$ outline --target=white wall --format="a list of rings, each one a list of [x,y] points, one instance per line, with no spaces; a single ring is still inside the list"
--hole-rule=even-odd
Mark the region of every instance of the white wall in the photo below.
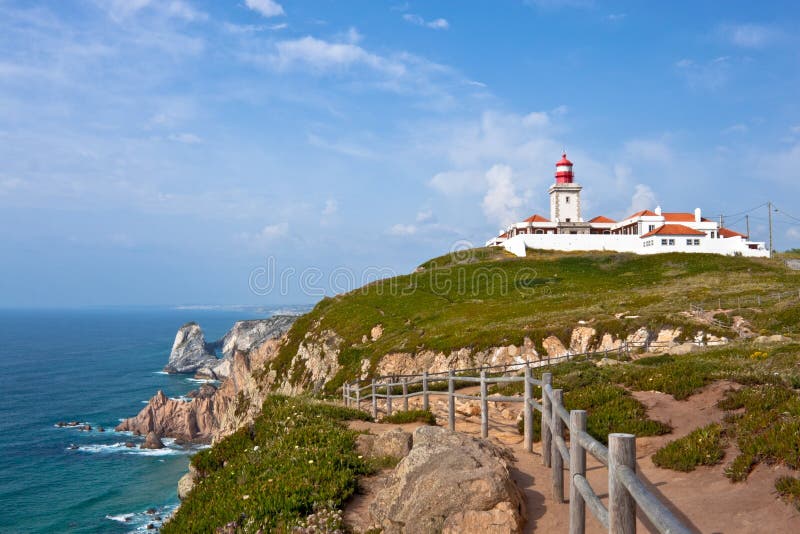
[[[750,257],[769,257],[767,249],[756,250],[748,249],[743,238],[739,237],[716,239],[700,237],[700,246],[687,245],[686,241],[689,237],[674,236],[642,238],[637,235],[561,234],[551,235],[525,234],[515,236],[505,241],[503,245],[506,250],[520,257],[525,257],[527,249],[533,249],[567,251],[604,251],[627,252],[639,254],[652,254],[669,252],[710,253],[729,255],[737,253]],[[675,245],[661,245],[661,239],[675,239]],[[645,247],[644,242],[652,239],[654,245]]]

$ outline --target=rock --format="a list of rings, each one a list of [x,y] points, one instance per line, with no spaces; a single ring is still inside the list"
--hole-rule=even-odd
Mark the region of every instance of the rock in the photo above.
[[[597,333],[595,329],[587,326],[581,326],[574,329],[571,336],[570,347],[570,351],[574,354],[582,354],[589,351]]]
[[[177,487],[177,493],[180,500],[185,500],[193,488],[195,484],[195,478],[194,473],[190,471],[185,474],[179,479]]]
[[[601,367],[610,366],[624,364],[618,360],[607,358],[605,357],[594,363],[597,367]]]
[[[106,431],[105,430],[103,426],[98,426],[97,429],[97,431],[102,433]]]
[[[626,341],[630,344],[632,344],[637,347],[639,346],[643,346],[647,343],[652,340],[652,333],[645,327],[640,327],[636,332],[626,337]]]
[[[164,444],[156,433],[151,431],[147,435],[144,442],[140,446],[141,449],[160,449],[164,448]]]
[[[57,427],[62,428],[66,426],[66,423],[62,421],[59,421],[56,425]]]
[[[668,354],[673,355],[683,355],[688,354],[694,352],[699,349],[698,344],[687,342],[682,344],[671,347],[668,351]]]
[[[156,528],[154,524],[152,523],[148,523],[146,527],[147,530],[154,530]]]
[[[800,270],[800,260],[796,259],[787,259],[786,262],[787,267],[793,270]]]
[[[68,448],[70,450],[78,450],[79,448],[79,446],[75,444],[70,444]]]
[[[762,335],[754,338],[754,343],[759,344],[769,344],[776,343],[789,342],[793,340],[787,336],[779,335],[774,335],[766,336]]]
[[[144,512],[148,515],[155,515],[158,509],[150,507],[152,508],[149,508]]]
[[[512,534],[520,531],[519,520],[509,502],[501,502],[489,511],[478,511],[474,510],[456,513],[447,518],[442,529],[442,534],[461,534],[467,532],[477,532],[483,534]]]
[[[197,323],[191,322],[182,326],[177,333],[170,355],[169,360],[163,371],[174,373],[192,373],[203,367],[212,367],[216,365],[217,360],[212,347],[205,342],[203,331]]]
[[[298,317],[295,315],[276,315],[266,319],[248,320],[238,321],[234,325],[217,344],[221,346],[223,358],[227,360],[232,359],[235,352],[249,352],[268,339],[279,338],[287,332]]]
[[[559,338],[553,335],[546,337],[542,342],[542,344],[546,352],[548,357],[559,357],[567,354],[567,350]]]
[[[605,333],[602,338],[598,347],[597,350],[601,352],[612,351],[617,351],[622,344],[622,340],[613,338],[615,337],[609,333]]]
[[[667,352],[677,344],[675,340],[679,338],[682,333],[682,329],[679,327],[674,329],[668,328],[661,329],[658,333],[656,338],[652,343],[650,350],[650,352],[655,353]]]
[[[383,328],[382,324],[378,324],[372,328],[370,333],[370,337],[373,342],[376,341],[382,337],[383,333]]]
[[[123,445],[127,448],[135,448],[135,443],[130,441],[128,441]]]
[[[490,520],[510,527],[507,531],[497,530],[489,532],[519,532],[525,518],[524,503],[521,493],[509,475],[510,455],[502,449],[488,441],[453,432],[439,427],[423,426],[414,431],[412,450],[400,463],[384,488],[377,493],[369,509],[373,521],[382,527],[386,534],[395,533],[418,534],[443,531],[446,527],[448,532],[478,532],[467,520],[479,520],[488,526]]]
[[[412,447],[413,439],[411,433],[403,430],[400,427],[382,432],[376,435],[368,434],[361,434],[356,437],[356,450],[361,454],[367,457],[380,458],[384,457],[403,458],[408,454]]]
[[[468,401],[462,402],[456,401],[456,412],[463,415],[470,417],[471,416],[477,416],[481,414],[481,409],[479,401]]]

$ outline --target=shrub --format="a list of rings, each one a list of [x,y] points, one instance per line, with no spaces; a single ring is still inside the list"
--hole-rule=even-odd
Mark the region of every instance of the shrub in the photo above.
[[[423,423],[427,425],[436,425],[436,416],[429,410],[420,410],[412,410],[395,412],[390,416],[386,416],[380,420],[381,423],[402,424],[417,422]]]
[[[655,465],[663,468],[686,472],[692,471],[699,465],[714,465],[720,462],[724,456],[725,441],[721,425],[714,423],[695,430],[686,436],[670,442],[655,453],[652,458]]]
[[[368,415],[360,411],[320,403],[300,398],[274,395],[265,399],[261,414],[252,425],[241,429],[209,449],[200,452],[191,459],[202,477],[171,520],[161,530],[166,534],[178,532],[214,532],[216,528],[229,525],[238,532],[285,531],[303,523],[320,505],[335,511],[355,491],[357,477],[369,471],[369,465],[355,453],[355,433],[346,428],[342,421],[349,419],[368,419]]]
[[[783,476],[776,479],[775,487],[779,495],[788,503],[793,504],[800,511],[800,479],[788,476]]]

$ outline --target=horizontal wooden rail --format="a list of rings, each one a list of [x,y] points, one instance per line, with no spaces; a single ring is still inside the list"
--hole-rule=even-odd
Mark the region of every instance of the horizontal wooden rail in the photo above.
[[[537,410],[541,415],[542,462],[551,469],[553,499],[557,502],[565,502],[564,465],[569,465],[570,534],[585,534],[585,509],[608,531],[615,534],[635,534],[637,506],[661,534],[687,534],[691,531],[653,494],[636,474],[635,436],[627,434],[610,434],[608,448],[586,432],[586,412],[581,410],[568,411],[563,405],[563,391],[552,387],[552,374],[544,372],[539,380],[532,376],[532,369],[574,359],[577,355],[567,355],[547,361],[460,370],[459,373],[479,371],[480,376],[459,376],[453,369],[444,376],[440,373],[389,376],[371,380],[366,386],[358,382],[342,384],[344,405],[360,408],[363,401],[370,404],[373,417],[377,417],[379,412],[378,399],[385,403],[384,414],[392,415],[393,400],[401,400],[405,410],[409,410],[409,399],[422,397],[422,409],[429,409],[430,396],[447,396],[448,428],[455,430],[456,400],[478,401],[480,408],[481,434],[485,439],[489,433],[489,403],[507,402],[522,403],[523,435],[525,450],[531,452],[533,443],[533,416]],[[586,456],[587,452],[608,468],[608,507],[604,505],[586,478]],[[488,385],[523,383],[524,396],[488,395]],[[456,384],[474,384],[479,386],[479,394],[456,393]],[[522,371],[524,376],[489,376],[501,368],[505,370],[499,374]],[[541,400],[533,398],[533,390],[541,387]],[[446,390],[430,389],[435,383],[437,388],[446,384]],[[644,343],[637,345],[649,349],[655,345]],[[625,351],[638,344],[625,343]],[[569,443],[565,438],[565,430],[569,430]]]

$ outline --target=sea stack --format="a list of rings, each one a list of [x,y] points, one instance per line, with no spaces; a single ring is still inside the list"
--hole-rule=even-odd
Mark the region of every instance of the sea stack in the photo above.
[[[190,322],[183,325],[179,330],[176,336],[167,365],[163,370],[170,373],[192,373],[203,367],[212,367],[216,365],[217,359],[211,346],[206,343],[203,331],[197,323]]]

